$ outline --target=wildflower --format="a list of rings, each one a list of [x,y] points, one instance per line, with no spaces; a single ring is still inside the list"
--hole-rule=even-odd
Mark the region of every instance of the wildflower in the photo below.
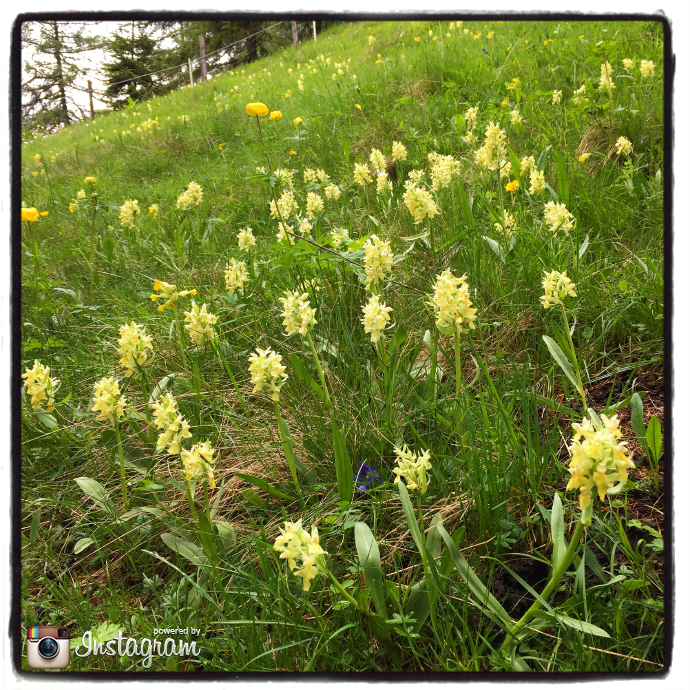
[[[357,471],[353,473],[353,479],[357,488],[360,493],[363,493],[374,486],[382,484],[384,480],[377,471],[375,466],[370,466],[361,461],[360,460]]]
[[[30,370],[28,367],[22,377],[25,381],[25,386],[27,394],[31,396],[31,404],[34,409],[42,408],[43,402],[46,401],[46,411],[50,413],[54,408],[54,394],[59,387],[59,383],[58,379],[50,377],[50,367],[46,367],[37,360],[34,360],[34,366]]]
[[[226,267],[224,272],[226,288],[230,293],[238,293],[242,296],[244,293],[244,286],[248,279],[248,274],[246,264],[244,261],[237,261],[232,257],[229,264]]]
[[[578,161],[581,163],[584,163],[591,155],[590,151],[589,153],[585,153],[578,157]]]
[[[158,310],[162,311],[166,308],[173,308],[178,298],[188,295],[196,295],[197,293],[196,289],[182,291],[178,292],[176,285],[167,283],[163,281],[156,280],[154,284],[154,290],[161,293],[157,295],[152,293],[151,298],[154,302],[160,299],[166,300],[165,302],[158,306]]]
[[[269,348],[265,350],[257,349],[249,358],[250,364],[251,382],[254,386],[253,393],[260,392],[265,386],[270,391],[272,400],[276,402],[279,400],[279,395],[280,389],[288,377],[285,373],[285,367],[281,364],[282,360],[282,356],[276,353]]]
[[[320,547],[318,531],[316,527],[312,527],[311,535],[302,528],[301,519],[297,523],[285,522],[285,529],[281,529],[281,535],[275,540],[274,550],[281,552],[279,558],[287,560],[289,567],[295,575],[303,579],[303,591],[308,591],[311,585],[311,581],[321,574],[326,574],[327,570],[325,565],[324,556],[328,554]],[[297,560],[301,561],[301,568],[297,569]]]
[[[628,156],[632,151],[632,143],[626,137],[622,136],[617,139],[615,144],[617,155],[621,155],[622,154]]]
[[[272,121],[276,121],[282,119],[283,115],[280,111],[272,111],[269,116]]]
[[[34,161],[38,164],[40,164],[41,160],[42,160],[40,155],[37,152],[33,157]]]
[[[616,87],[611,77],[612,71],[612,67],[609,62],[601,64],[601,73],[599,85],[599,89],[606,89],[610,92]]]
[[[373,46],[374,40],[375,42],[375,38],[373,35],[369,35],[368,40],[370,46]]]
[[[181,443],[184,439],[192,437],[189,423],[180,413],[176,402],[172,394],[163,394],[152,406],[154,423],[161,432],[157,441],[157,450],[164,450],[173,455],[181,453],[182,449]]]
[[[470,145],[474,144],[477,140],[477,138],[473,131],[469,131],[466,135],[462,137],[462,141],[469,146]]]
[[[238,245],[239,249],[249,252],[251,248],[256,245],[256,240],[253,234],[251,227],[246,227],[238,232],[237,239],[238,237]]]
[[[501,103],[501,107],[505,107],[509,105],[509,98],[510,97],[506,96]]]
[[[202,187],[193,181],[189,183],[187,190],[180,195],[177,200],[177,208],[183,210],[188,208],[193,205],[197,206],[202,203],[203,194]]]
[[[79,200],[85,200],[86,198],[86,193],[84,189],[80,189],[77,193],[76,198]]]
[[[622,61],[625,69],[628,70],[632,70],[634,67],[634,61],[631,59],[623,59]]]
[[[202,343],[205,338],[209,340],[214,340],[215,336],[212,326],[217,320],[217,316],[207,312],[207,305],[203,304],[200,310],[193,299],[192,300],[191,312],[184,312],[185,318],[185,327],[190,337],[198,347]]]
[[[381,194],[387,191],[392,191],[393,186],[391,180],[389,180],[387,172],[383,171],[378,173],[377,180],[377,194]]]
[[[306,218],[302,218],[299,222],[299,231],[301,234],[309,236],[313,227],[309,220]]]
[[[406,191],[403,196],[403,199],[416,224],[423,222],[426,217],[432,218],[440,213],[432,196],[428,190],[421,188],[412,182],[408,183]]]
[[[365,165],[361,165],[355,162],[354,167],[354,181],[360,185],[364,186],[368,183],[372,182],[371,174],[369,168]]]
[[[517,190],[519,186],[519,182],[517,179],[510,182],[505,185],[505,187],[506,191],[511,192],[513,192]]]
[[[355,103],[354,107],[359,110],[361,111],[361,105],[359,103]]]
[[[393,469],[393,473],[397,475],[396,483],[405,478],[408,490],[419,490],[421,495],[424,495],[427,491],[430,481],[427,475],[427,471],[431,469],[430,456],[430,451],[424,451],[420,454],[410,451],[407,445],[404,445],[402,449],[395,447],[393,452],[396,454],[398,467]]]
[[[307,168],[303,172],[304,183],[318,183],[318,177],[316,171],[312,169]]]
[[[158,204],[152,204],[148,209],[149,213],[153,215],[154,218],[158,216],[159,208]]]
[[[28,208],[21,208],[21,220],[29,222],[35,222],[39,220],[39,213],[37,209],[33,207]]]
[[[317,214],[322,212],[324,208],[324,203],[322,198],[317,194],[313,192],[307,192],[307,202],[306,207],[307,217],[313,220]]]
[[[370,161],[373,167],[377,172],[381,172],[386,170],[386,164],[385,157],[380,150],[373,148],[370,155]]]
[[[511,118],[511,124],[514,125],[521,123],[523,119],[519,111],[520,110],[515,109],[510,112]]]
[[[341,192],[340,187],[334,184],[331,184],[323,190],[327,199],[332,200],[337,200],[341,197]]]
[[[290,150],[289,155],[296,155],[296,150]]]
[[[309,332],[317,322],[315,318],[316,309],[310,307],[307,293],[292,292],[286,291],[286,296],[278,299],[283,305],[283,310],[281,314],[286,331],[288,336],[298,333],[303,336]]]
[[[545,293],[540,299],[546,309],[555,304],[563,304],[562,299],[567,295],[575,297],[577,296],[574,290],[575,284],[567,277],[566,272],[560,273],[555,270],[549,273],[545,272],[545,276],[542,282]]]
[[[297,117],[293,120],[293,124],[296,126],[298,126],[302,124],[303,123],[303,119],[301,117]]]
[[[84,178],[84,183],[87,184],[91,185],[95,184],[96,180],[96,178],[92,176],[88,176]]]
[[[417,42],[421,41],[420,40],[420,37],[416,36],[418,37],[414,37],[414,41]]]
[[[297,84],[298,89],[302,92],[304,91],[304,83],[302,79],[298,79]]]
[[[364,326],[365,333],[371,335],[372,342],[376,345],[383,336],[383,332],[387,323],[390,319],[389,313],[393,309],[383,304],[379,304],[379,295],[372,295],[367,304],[362,309],[365,316],[360,320]]]
[[[530,172],[530,185],[529,194],[533,195],[544,190],[546,186],[545,176],[543,171],[539,171],[534,167]]]
[[[591,524],[592,512],[592,489],[596,486],[600,500],[603,501],[606,495],[614,487],[614,481],[619,482],[619,488],[624,487],[628,479],[628,470],[635,467],[632,461],[632,453],[626,456],[627,442],[619,442],[621,435],[619,428],[619,420],[615,414],[610,420],[604,413],[600,418],[591,410],[588,418],[584,418],[582,424],[573,424],[573,440],[568,449],[571,457],[568,471],[572,476],[565,490],[580,489],[579,505],[583,512],[582,523],[586,525]]]
[[[521,161],[520,172],[520,176],[522,176],[528,171],[534,168],[536,168],[536,164],[534,156],[530,156],[528,157],[523,157]]]
[[[295,212],[298,210],[298,206],[292,191],[285,190],[277,202],[277,206],[275,201],[272,199],[269,203],[271,218],[280,218],[285,221]]]
[[[520,77],[516,77],[512,79],[512,80],[507,86],[508,91],[509,90],[513,90],[517,89],[520,82]]]
[[[293,178],[294,174],[292,170],[277,168],[273,174],[277,179],[283,187],[293,188]]]
[[[287,232],[286,227],[282,222],[278,222],[278,228],[279,230],[276,236],[278,242],[282,242],[283,240],[288,239],[291,245],[295,245],[295,241],[293,236]]]
[[[140,211],[137,200],[126,200],[120,209],[120,221],[122,225],[132,228],[134,227],[134,215],[139,213]],[[70,211],[72,211],[71,205],[70,203]]]
[[[425,171],[421,169],[416,169],[408,172],[408,177],[410,182],[414,184],[419,184],[421,181],[425,173]]]
[[[468,324],[470,329],[475,329],[476,309],[472,308],[469,296],[469,289],[465,275],[459,278],[453,275],[451,269],[447,269],[437,277],[431,301],[435,314],[437,326],[442,329],[457,328],[461,330],[464,323]]]
[[[113,423],[123,418],[127,402],[124,396],[120,394],[118,382],[112,377],[104,377],[94,385],[94,406],[91,411],[98,411],[99,415],[96,421],[108,421]]]
[[[42,217],[45,217],[49,215],[49,212],[47,211],[43,211],[38,214]]]
[[[505,131],[500,129],[498,125],[492,122],[486,127],[485,138],[485,143],[481,148],[475,151],[475,159],[480,166],[490,170],[496,170],[500,167],[504,167],[504,164],[507,157],[506,138]]]
[[[122,355],[120,362],[127,370],[124,377],[128,378],[139,373],[139,367],[143,366],[147,359],[147,349],[153,350],[152,337],[146,333],[142,325],[137,324],[133,321],[128,324],[124,324],[119,327],[120,333],[118,354]]]
[[[565,205],[560,203],[557,204],[553,201],[549,201],[544,208],[544,215],[545,221],[549,226],[549,230],[554,233],[559,229],[563,229],[567,235],[573,226],[574,217],[567,209]]]
[[[497,231],[507,236],[511,236],[515,229],[516,221],[513,215],[509,214],[507,210],[504,209],[504,224],[497,222],[494,224]]]
[[[364,244],[365,257],[366,288],[375,291],[371,288],[372,282],[376,286],[379,280],[384,280],[387,274],[392,271],[393,255],[389,241],[381,240],[377,235],[371,235]]]
[[[489,31],[487,34],[487,39],[492,39],[494,35],[494,31]]]
[[[255,169],[256,173],[264,175],[268,174],[265,166],[257,166]]]
[[[215,449],[211,448],[209,440],[204,442],[193,445],[190,451],[185,450],[181,450],[181,457],[185,479],[193,490],[197,483],[207,480],[210,488],[214,489],[216,487],[213,468]]]
[[[433,152],[427,155],[431,166],[432,190],[436,191],[441,188],[448,186],[451,182],[453,176],[460,174],[460,164],[454,157],[449,155],[443,156],[435,152]]]
[[[403,161],[407,159],[407,150],[403,143],[396,141],[392,141],[392,158],[395,162],[399,160]]]
[[[269,110],[267,106],[264,103],[258,102],[247,104],[246,109],[247,114],[262,117],[268,114]]]
[[[349,231],[345,228],[336,228],[331,231],[331,239],[333,246],[337,248],[344,242],[350,239],[349,236]]]
[[[640,72],[643,78],[654,77],[654,61],[641,60],[640,65]]]
[[[552,104],[557,105],[555,104],[560,104],[562,96],[562,91],[554,91],[552,95]]]

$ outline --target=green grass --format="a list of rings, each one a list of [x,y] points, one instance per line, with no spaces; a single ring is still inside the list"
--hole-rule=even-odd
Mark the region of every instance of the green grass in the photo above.
[[[356,597],[366,587],[354,540],[354,523],[366,521],[378,542],[391,605],[424,575],[392,475],[395,445],[431,450],[431,483],[422,505],[426,524],[438,513],[485,584],[522,563],[539,592],[536,563],[551,558],[551,536],[541,508],[549,508],[557,490],[565,507],[567,537],[580,517],[576,492],[565,492],[571,423],[583,415],[577,392],[553,361],[541,335],[566,338],[560,314],[541,305],[543,270],[566,271],[576,285],[577,298],[568,298],[574,342],[591,406],[601,412],[663,374],[663,30],[656,22],[467,22],[447,39],[448,23],[338,25],[318,38],[196,86],[37,139],[30,134],[23,152],[22,204],[50,212],[31,228],[23,228],[22,368],[37,358],[61,381],[52,428],[23,401],[22,625],[67,625],[75,636],[102,623],[115,623],[126,635],[151,638],[153,628],[201,627],[203,653],[196,661],[153,660],[152,670],[485,671],[511,668],[498,652],[506,632],[487,617],[450,561],[438,568],[443,584],[434,619],[419,627],[416,637],[393,633],[392,650],[378,640],[369,617],[341,605],[342,597],[325,576],[305,593],[271,548],[285,519],[317,525],[331,571]],[[623,407],[623,435],[637,448],[629,492],[596,502],[583,590],[574,577],[579,558],[556,592],[552,604],[605,630],[608,638],[582,633],[555,621],[525,639],[519,653],[535,671],[657,671],[664,662],[661,557],[649,528],[664,523],[651,469],[627,421]],[[132,422],[122,422],[126,472],[135,508],[159,508],[121,520],[120,463],[111,433],[91,412],[94,382],[116,375],[127,398],[145,415],[141,387],[118,364],[118,326],[134,319],[154,337],[155,358],[146,370],[147,393],[166,376],[197,441],[209,440],[217,452],[214,521],[232,525],[233,537],[215,541],[218,551],[217,571],[195,566],[161,541],[163,532],[203,545],[184,493],[178,458],[157,452]],[[354,241],[374,234],[390,240],[397,259],[383,296],[400,331],[398,370],[390,415],[382,401],[381,363],[359,320],[367,297],[360,271],[340,256],[299,240],[292,248],[276,242],[277,221],[268,217],[272,183],[255,168],[267,166],[255,119],[245,113],[246,102],[261,101],[284,117],[262,125],[272,169],[294,168],[295,198],[303,206],[307,191],[301,171],[322,167],[343,192],[339,201],[325,201],[313,239],[331,248],[330,229],[345,227]],[[278,300],[284,291],[305,287],[318,322],[312,333],[335,407],[335,418],[354,468],[360,461],[376,466],[385,484],[360,495],[345,509],[339,504],[329,415],[305,379],[319,381],[308,344],[285,335]],[[480,327],[463,339],[459,430],[456,425],[453,337],[439,334],[436,396],[428,394],[434,312],[427,306],[435,276],[446,268],[466,275]],[[498,121],[517,157],[533,156],[543,164],[549,190],[530,197],[524,177],[516,194],[501,190],[507,209],[517,220],[514,247],[493,228],[500,208],[496,175],[480,172],[472,154],[482,143],[486,124]],[[272,407],[267,395],[250,393],[248,357],[256,347],[271,347],[282,355],[288,378],[281,391],[281,411],[291,430],[298,459],[313,471],[312,483],[303,476],[304,504],[275,497],[234,474],[256,475],[284,492],[293,490]],[[150,298],[155,279],[194,289],[217,317],[217,342],[248,407],[243,407],[221,359],[186,339],[186,368],[172,328],[173,311],[158,312]],[[435,196],[441,213],[430,222],[437,247],[434,257],[402,200],[407,171],[425,167],[433,150],[459,159],[461,175]],[[353,184],[353,163],[366,163],[372,146],[390,155],[392,141],[403,141],[409,158],[391,170],[393,194],[378,196]],[[228,299],[222,273],[230,258],[247,259],[237,247],[236,232],[249,224],[257,238],[253,274],[244,297]],[[570,235],[550,233],[543,223],[543,203],[559,198],[577,219]],[[106,657],[78,659],[73,654],[70,670],[140,670],[139,661]],[[517,620],[534,598],[515,581],[503,605]],[[107,487],[111,508],[86,497],[73,480],[89,476]],[[183,212],[175,201],[192,180],[203,186],[203,203]],[[461,116],[470,106],[479,106],[475,144],[466,146]],[[138,199],[134,230],[121,225],[118,209],[126,199]],[[611,96],[598,90],[600,65],[608,60],[616,87]],[[93,217],[85,175],[95,175],[99,208]],[[625,135],[634,144],[629,164],[612,146]],[[642,79],[639,59],[654,60],[654,79]],[[519,131],[510,125],[510,111],[518,107],[525,121]],[[573,104],[572,95],[584,82],[589,103]],[[74,214],[68,205],[84,187],[88,196]],[[349,60],[344,75],[331,79],[334,63]],[[520,77],[520,98],[505,85]],[[75,544],[90,537],[94,542],[75,555]],[[156,119],[149,131],[137,132],[143,120]],[[562,103],[550,102],[553,90],[562,90]],[[644,396],[646,422],[655,410]],[[292,357],[299,359],[308,376],[300,376]],[[622,67],[623,58],[635,60],[632,72]],[[32,260],[34,232],[40,258]],[[363,251],[346,255],[361,263]]]

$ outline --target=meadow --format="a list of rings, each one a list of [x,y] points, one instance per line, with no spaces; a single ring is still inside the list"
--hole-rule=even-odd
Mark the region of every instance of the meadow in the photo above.
[[[200,628],[199,657],[153,657],[151,671],[422,671],[659,672],[664,665],[663,244],[663,25],[656,22],[457,22],[352,23],[333,26],[318,37],[177,92],[47,134],[25,132],[22,156],[22,626],[65,625],[77,644],[88,629],[99,643],[124,635],[149,640],[159,628]],[[69,671],[144,670],[139,657],[73,655]]]

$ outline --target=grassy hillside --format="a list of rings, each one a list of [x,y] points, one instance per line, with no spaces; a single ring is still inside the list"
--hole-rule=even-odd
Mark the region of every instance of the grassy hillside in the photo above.
[[[197,85],[46,136],[27,135],[22,158],[22,206],[47,214],[22,223],[22,372],[39,360],[59,382],[50,410],[45,374],[27,379],[38,408],[23,389],[23,625],[67,625],[75,638],[94,629],[102,642],[118,635],[152,639],[155,628],[199,628],[199,657],[153,657],[150,670],[299,671],[598,671],[659,670],[663,662],[663,236],[663,26],[652,22],[392,22],[340,25],[309,42]],[[278,394],[250,379],[250,357],[258,348],[279,353],[287,380],[277,377]],[[73,655],[70,670],[141,670],[141,659]],[[581,448],[572,426],[586,416],[595,426]],[[551,300],[540,301],[555,271],[568,274]],[[308,532],[277,542],[286,523],[300,520]],[[548,611],[522,618],[545,586]],[[244,262],[246,283],[236,290],[232,263]],[[168,441],[184,427],[178,413],[190,426],[178,449]],[[265,116],[248,115],[247,103],[267,104]],[[407,445],[416,464],[402,462]]]

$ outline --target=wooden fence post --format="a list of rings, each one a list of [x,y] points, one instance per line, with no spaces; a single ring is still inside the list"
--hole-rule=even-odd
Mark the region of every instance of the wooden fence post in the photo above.
[[[191,59],[188,58],[188,67],[190,82],[190,86],[192,87],[194,86],[193,73]]]
[[[93,102],[93,94],[92,81],[87,79],[88,88],[87,88],[89,96],[90,114],[91,120],[95,119],[95,114]]]
[[[297,26],[296,21],[291,21],[291,25],[293,42],[294,48],[297,53],[298,47],[298,39]]]
[[[201,70],[201,80],[205,82],[207,81],[207,69],[205,53],[205,45],[204,36],[200,34],[199,39],[200,56]]]

